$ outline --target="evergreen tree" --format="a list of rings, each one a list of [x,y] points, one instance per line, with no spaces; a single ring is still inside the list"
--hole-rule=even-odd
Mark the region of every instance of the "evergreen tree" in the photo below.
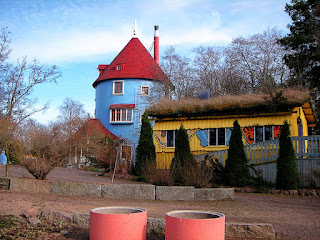
[[[277,160],[277,170],[276,185],[278,189],[297,189],[299,180],[298,177],[298,171],[296,158],[294,149],[290,138],[290,134],[289,125],[287,121],[285,121],[281,129],[281,133],[279,141],[280,145],[279,156]]]
[[[149,121],[148,114],[146,111],[143,115],[139,141],[136,153],[135,165],[134,170],[135,174],[139,176],[143,176],[149,166],[154,165],[155,167],[156,160],[156,156],[155,147],[153,141],[153,131],[151,125]]]
[[[249,184],[250,180],[250,174],[248,162],[247,157],[245,153],[242,139],[242,135],[241,131],[240,126],[237,120],[234,121],[233,128],[229,144],[228,157],[226,161],[226,175],[227,183],[232,186],[238,186],[240,187]]]
[[[300,85],[320,89],[320,48],[319,44],[320,28],[320,0],[292,0],[291,4],[286,4],[285,12],[286,11],[292,19],[292,23],[290,26],[290,32],[287,36],[280,40],[280,43],[289,51],[285,58],[285,63],[291,70],[293,74],[293,80],[292,85]]]
[[[186,131],[182,125],[181,125],[179,129],[176,133],[175,148],[174,158],[172,160],[171,166],[170,168],[172,177],[175,184],[176,185],[184,185],[184,182],[183,177],[186,171],[192,167],[194,163],[194,159],[190,149],[189,138],[189,137]]]

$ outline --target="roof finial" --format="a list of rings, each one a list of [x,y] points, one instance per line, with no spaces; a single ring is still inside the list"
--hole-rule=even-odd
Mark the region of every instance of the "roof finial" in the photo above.
[[[136,38],[138,34],[137,33],[137,23],[135,18],[134,24],[133,37],[135,37]]]

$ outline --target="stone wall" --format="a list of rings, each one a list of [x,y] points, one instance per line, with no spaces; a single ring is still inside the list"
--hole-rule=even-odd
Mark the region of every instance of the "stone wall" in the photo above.
[[[234,188],[213,188],[197,189],[193,187],[169,186],[157,186],[145,184],[112,184],[106,185],[56,181],[40,180],[24,178],[0,178],[0,187],[4,189],[22,192],[41,193],[49,193],[57,195],[70,196],[84,196],[128,199],[154,200],[167,201],[205,201],[228,200],[234,200]]]

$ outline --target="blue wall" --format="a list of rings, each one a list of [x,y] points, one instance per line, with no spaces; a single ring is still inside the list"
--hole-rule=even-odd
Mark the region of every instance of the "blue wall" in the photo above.
[[[97,84],[96,89],[96,103],[95,118],[99,119],[102,124],[105,127],[114,134],[119,137],[127,139],[129,143],[132,147],[133,153],[133,160],[135,157],[135,150],[137,146],[139,140],[141,124],[140,121],[140,116],[144,113],[145,109],[149,106],[149,100],[150,96],[145,96],[140,94],[141,86],[149,86],[150,90],[153,85],[153,81],[149,80],[139,79],[118,79],[116,80],[111,80],[103,81]],[[133,110],[133,121],[129,123],[110,123],[110,111],[109,106],[115,104],[135,104],[136,106]],[[124,95],[113,95],[113,81],[120,81],[123,80],[124,82]]]

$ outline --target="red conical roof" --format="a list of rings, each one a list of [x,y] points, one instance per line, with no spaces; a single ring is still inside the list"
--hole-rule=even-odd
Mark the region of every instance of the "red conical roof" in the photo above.
[[[143,45],[138,38],[132,38],[128,43],[111,63],[111,64],[106,66],[97,79],[93,84],[93,88],[101,81],[112,79],[119,79],[134,78],[147,79],[159,81],[164,82],[169,82],[169,80],[162,70],[146,49]]]

